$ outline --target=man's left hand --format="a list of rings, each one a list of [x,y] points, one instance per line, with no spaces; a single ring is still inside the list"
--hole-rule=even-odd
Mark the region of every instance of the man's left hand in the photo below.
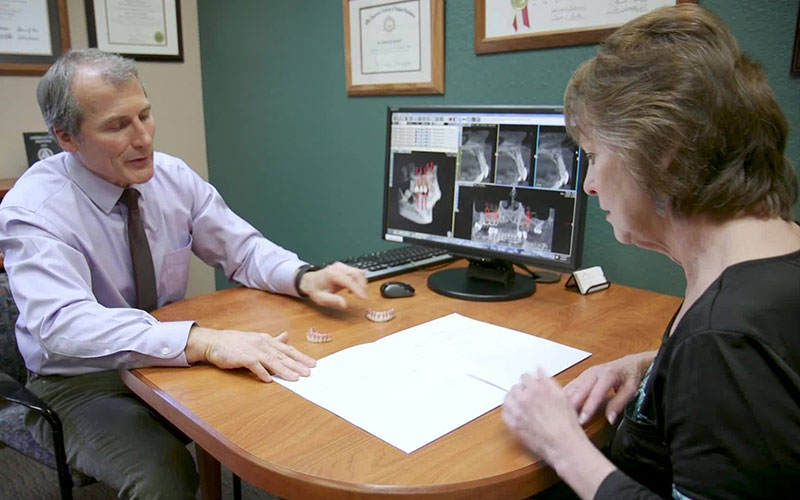
[[[367,280],[363,271],[338,262],[317,271],[305,273],[299,284],[299,289],[317,304],[342,310],[347,308],[347,300],[336,292],[346,288],[359,297],[366,299]]]

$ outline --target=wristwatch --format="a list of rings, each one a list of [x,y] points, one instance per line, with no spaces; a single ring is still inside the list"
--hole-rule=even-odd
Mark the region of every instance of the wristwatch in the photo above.
[[[324,268],[324,266],[316,266],[308,264],[303,264],[305,265],[300,266],[296,272],[294,280],[294,286],[297,293],[301,298],[306,298],[309,296],[300,290],[300,285],[302,278],[306,273],[318,271]]]

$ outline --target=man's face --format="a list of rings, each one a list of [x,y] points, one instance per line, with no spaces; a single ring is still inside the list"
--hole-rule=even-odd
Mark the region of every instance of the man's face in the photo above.
[[[146,182],[153,176],[153,140],[155,125],[149,102],[139,82],[134,77],[119,86],[107,81],[93,68],[81,68],[73,79],[72,89],[84,115],[77,138],[60,129],[54,129],[64,150],[75,153],[84,166],[98,176],[111,183],[123,187]]]

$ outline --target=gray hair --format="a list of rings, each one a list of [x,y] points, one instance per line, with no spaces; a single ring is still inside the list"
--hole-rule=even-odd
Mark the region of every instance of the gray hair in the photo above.
[[[133,60],[92,48],[69,51],[55,62],[41,79],[37,88],[37,99],[46,125],[51,135],[55,136],[54,129],[59,128],[77,138],[83,117],[79,102],[72,92],[72,82],[75,75],[82,66],[97,69],[105,80],[115,85],[121,85],[133,78],[141,83]]]

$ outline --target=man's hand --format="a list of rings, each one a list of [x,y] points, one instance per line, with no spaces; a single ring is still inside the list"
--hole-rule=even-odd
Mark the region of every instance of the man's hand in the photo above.
[[[190,331],[185,351],[188,363],[205,361],[223,369],[247,368],[264,382],[272,381],[271,373],[286,380],[293,381],[298,380],[299,376],[309,376],[311,367],[317,365],[315,360],[287,344],[288,334],[284,332],[275,337],[265,333],[213,329],[193,326]]]
[[[365,299],[367,282],[364,272],[358,269],[337,262],[318,271],[310,272],[304,274],[299,284],[299,289],[317,304],[342,310],[347,308],[347,303],[344,297],[335,293],[346,288],[356,295]]]
[[[655,357],[656,351],[649,351],[637,354],[629,355],[614,361],[591,367],[565,386],[564,390],[571,403],[579,415],[580,424],[585,424],[595,413],[605,401],[609,391],[613,390],[614,394],[606,404],[606,419],[613,425],[627,403],[635,394],[648,367]]]

